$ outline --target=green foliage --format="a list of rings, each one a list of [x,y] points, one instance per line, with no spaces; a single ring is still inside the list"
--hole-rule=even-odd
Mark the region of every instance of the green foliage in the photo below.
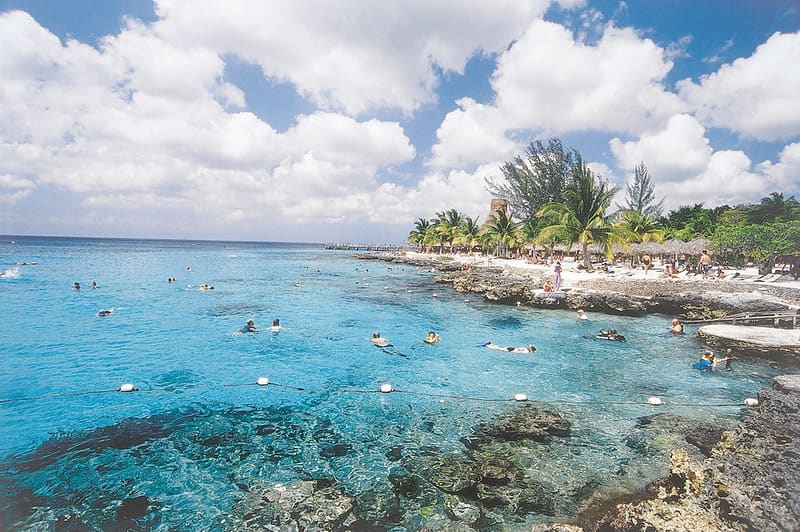
[[[498,209],[487,221],[483,226],[484,244],[486,250],[494,246],[499,254],[505,256],[508,250],[517,246],[520,241],[520,224],[513,221],[511,217],[502,209]]]
[[[716,227],[718,213],[714,210],[704,208],[702,202],[693,206],[681,206],[679,209],[670,211],[666,217],[659,220],[659,224],[664,227],[666,236],[673,238],[680,238],[687,241],[700,236],[705,237],[709,237],[713,234]]]
[[[612,225],[610,217],[605,213],[617,191],[616,187],[610,187],[606,181],[596,177],[583,162],[574,172],[564,194],[564,203],[548,203],[536,215],[547,222],[547,226],[542,229],[536,241],[540,243],[550,242],[554,240],[567,243],[570,247],[575,243],[581,244],[585,267],[589,268],[588,244],[600,244],[608,257],[613,256],[612,246],[616,243],[625,244],[631,235],[625,227]]]
[[[632,211],[651,219],[658,219],[662,214],[664,198],[656,202],[654,187],[646,167],[642,161],[635,169],[633,182],[626,186],[626,205],[621,209]]]
[[[574,149],[565,150],[558,138],[550,138],[546,146],[540,141],[532,142],[523,154],[504,164],[501,169],[504,180],[498,180],[492,177],[486,179],[487,189],[495,196],[507,200],[511,210],[522,219],[531,219],[541,207],[548,203],[561,201],[567,184],[575,169],[582,164],[581,155]]]
[[[783,221],[800,220],[800,203],[797,202],[794,197],[784,198],[782,193],[773,192],[767,197],[762,198],[760,204],[753,206],[747,210],[748,220],[751,223],[766,223],[776,221]]]
[[[749,224],[741,223],[733,225],[720,224],[712,237],[712,247],[716,252],[729,259],[744,257],[757,261],[763,265],[763,270],[767,271],[771,269],[776,259],[785,255],[791,255],[800,256],[800,221],[783,221],[765,224]]]
[[[622,213],[622,220],[617,224],[630,231],[634,241],[639,242],[662,242],[664,239],[664,231],[658,228],[653,220],[646,215],[634,210],[627,210]]]

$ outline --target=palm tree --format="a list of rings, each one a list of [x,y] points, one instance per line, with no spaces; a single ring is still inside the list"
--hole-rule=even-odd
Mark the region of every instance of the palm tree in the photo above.
[[[425,246],[429,242],[432,231],[433,225],[429,220],[420,217],[415,223],[414,229],[409,233],[408,242],[420,246]]]
[[[445,243],[449,243],[452,247],[453,242],[458,238],[460,227],[464,219],[464,215],[456,209],[450,209],[450,210],[437,213],[437,218],[435,224],[435,229],[440,238],[441,250],[443,251]]]
[[[520,224],[513,221],[511,217],[502,209],[498,209],[483,226],[483,233],[486,238],[485,243],[496,246],[497,253],[506,256],[508,249],[516,247],[520,237],[519,228]]]
[[[540,232],[537,242],[547,242],[555,239],[567,243],[570,250],[574,243],[580,243],[585,268],[589,269],[591,265],[588,252],[588,245],[595,243],[601,245],[609,259],[613,258],[613,245],[618,243],[626,246],[631,234],[627,228],[613,225],[605,212],[617,192],[617,187],[610,187],[606,181],[596,178],[585,163],[581,163],[575,170],[564,194],[564,203],[550,203],[541,208],[536,216],[549,221],[549,225]]]
[[[622,212],[622,219],[618,224],[631,231],[634,237],[633,240],[640,242],[662,242],[664,239],[664,231],[658,228],[653,220],[647,215],[634,210],[626,210]]]
[[[748,213],[751,223],[768,223],[776,221],[791,221],[800,218],[800,203],[792,196],[785,199],[783,193],[773,192],[768,196],[761,199],[760,204],[750,208]]]
[[[478,222],[478,218],[473,218],[465,217],[459,228],[459,236],[455,242],[465,245],[470,252],[480,243],[480,236],[481,228]]]

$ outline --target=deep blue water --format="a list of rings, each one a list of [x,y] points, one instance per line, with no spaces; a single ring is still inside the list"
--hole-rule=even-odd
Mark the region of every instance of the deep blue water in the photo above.
[[[463,452],[462,436],[520,406],[509,398],[520,392],[560,413],[574,425],[571,438],[529,450],[528,467],[560,487],[566,500],[588,482],[603,490],[630,489],[665,474],[668,454],[644,457],[625,443],[641,417],[661,412],[733,422],[743,413],[739,406],[776,372],[764,361],[736,361],[733,371],[708,375],[689,369],[702,350],[691,327],[679,338],[667,333],[668,316],[622,317],[593,314],[587,325],[576,322],[573,313],[493,305],[434,283],[431,271],[353,258],[350,253],[324,250],[320,245],[49,238],[0,237],[0,357],[0,529],[21,529],[34,523],[81,522],[96,530],[130,526],[118,513],[123,500],[145,496],[151,504],[146,516],[138,517],[137,526],[160,530],[222,530],[235,528],[246,493],[302,478],[329,478],[348,493],[378,501],[392,489],[386,477],[396,466],[398,448],[408,457],[422,449],[445,453]],[[410,530],[423,524],[419,501],[404,501],[402,516],[392,525]],[[536,345],[535,355],[503,353],[478,346],[488,341],[504,345]],[[583,338],[602,328],[616,328],[629,339],[624,344]],[[548,517],[529,514],[503,524],[510,529],[526,529],[530,523]],[[397,350],[379,350],[367,340],[375,330],[390,340]],[[421,342],[428,330],[437,330],[443,340],[432,347]],[[237,331],[252,317],[260,331],[249,335]],[[652,394],[670,403],[658,408],[644,403]],[[566,516],[582,502],[576,498],[555,516]],[[276,316],[285,329],[275,334],[266,330]],[[403,393],[372,393],[388,382]],[[133,383],[139,392],[115,392],[123,383]],[[436,497],[423,501],[440,515]],[[255,386],[261,376],[278,385]],[[111,316],[97,317],[100,309],[113,309]],[[198,290],[201,283],[213,285],[213,290]]]

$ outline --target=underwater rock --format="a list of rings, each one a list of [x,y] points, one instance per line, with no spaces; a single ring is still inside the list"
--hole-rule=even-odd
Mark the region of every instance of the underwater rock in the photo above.
[[[242,523],[237,525],[237,530],[246,531],[279,530],[326,530],[347,529],[353,524],[359,522],[357,507],[353,498],[332,486],[330,482],[322,480],[304,480],[285,485],[279,484],[256,495],[251,495],[244,504]]]
[[[117,517],[120,519],[133,519],[145,516],[148,512],[149,501],[146,496],[140,496],[138,497],[130,498],[123,500],[121,505],[117,510]]]
[[[482,425],[472,434],[461,439],[462,443],[469,449],[474,449],[496,440],[507,441],[518,441],[525,440],[546,441],[550,436],[565,437],[570,436],[570,423],[556,413],[541,410],[531,405],[526,405],[517,409],[510,415],[502,417],[490,425]]]

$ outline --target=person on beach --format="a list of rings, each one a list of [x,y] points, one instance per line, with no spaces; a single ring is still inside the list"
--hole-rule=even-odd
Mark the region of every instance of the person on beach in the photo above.
[[[280,322],[279,318],[275,318],[273,321],[272,326],[269,327],[269,331],[274,332],[278,332],[284,329],[280,324]]]
[[[561,288],[561,275],[562,269],[560,261],[557,261],[554,267],[553,282],[553,291],[559,292]]]
[[[526,347],[505,347],[494,344],[492,342],[488,342],[482,345],[484,347],[496,350],[514,353],[533,353],[537,350],[531,343]]]
[[[711,267],[711,259],[706,249],[701,251],[701,255],[698,261],[698,268],[697,273],[702,273],[703,279],[707,279],[709,271]]]
[[[253,333],[257,332],[257,330],[253,319],[248,319],[245,325],[241,330],[242,333]]]
[[[436,333],[433,331],[429,331],[429,332],[427,336],[423,341],[428,344],[432,345],[437,343],[441,341],[441,337]]]
[[[652,265],[652,258],[649,256],[650,255],[646,253],[641,256],[640,260],[644,269],[645,277],[650,269],[651,269]]]
[[[674,334],[682,334],[684,331],[684,327],[682,323],[677,319],[673,319],[670,326],[670,331]]]

